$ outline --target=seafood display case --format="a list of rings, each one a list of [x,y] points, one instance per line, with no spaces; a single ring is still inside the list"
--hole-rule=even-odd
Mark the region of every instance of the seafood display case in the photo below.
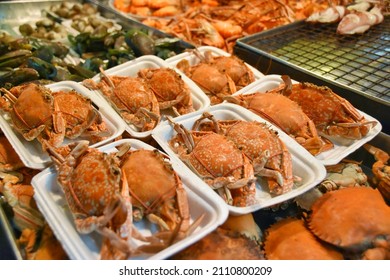
[[[350,101],[355,107],[377,118],[382,124],[384,132],[388,134],[390,130],[389,112],[390,98],[390,62],[389,58],[390,22],[390,17],[386,15],[384,21],[380,24],[374,26],[364,34],[346,35],[340,35],[336,33],[337,23],[327,24],[316,24],[300,21],[238,39],[234,48],[234,53],[245,61],[258,69],[265,74],[271,74],[288,75],[293,79],[304,82],[311,82],[317,85],[329,86],[333,91]]]

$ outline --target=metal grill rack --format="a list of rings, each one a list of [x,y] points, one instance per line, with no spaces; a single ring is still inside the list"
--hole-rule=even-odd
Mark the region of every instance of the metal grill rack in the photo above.
[[[365,33],[352,35],[340,35],[336,34],[337,24],[312,24],[301,21],[249,36],[237,40],[234,53],[265,74],[286,74],[297,80],[306,81],[329,86],[335,91],[349,100],[357,107],[365,111],[370,111],[371,105],[374,117],[378,109],[374,104],[379,104],[385,111],[390,105],[390,17],[386,16],[382,23],[374,26]]]

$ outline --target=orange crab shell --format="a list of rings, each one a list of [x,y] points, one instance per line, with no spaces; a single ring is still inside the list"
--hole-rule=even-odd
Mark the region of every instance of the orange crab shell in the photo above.
[[[310,230],[318,237],[323,240],[336,246],[354,248],[365,243],[373,240],[377,237],[383,235],[390,235],[390,207],[384,201],[383,197],[377,189],[373,189],[369,187],[348,187],[339,190],[328,192],[318,199],[313,205],[308,225]]]
[[[244,106],[248,109],[277,126],[293,138],[312,154],[315,155],[325,150],[329,149],[334,145],[326,146],[319,136],[315,125],[298,104],[287,97],[275,92],[268,92],[264,93],[256,92],[254,93],[236,96],[237,99],[244,101]]]
[[[128,122],[132,121],[131,115],[135,114],[141,107],[148,110],[156,115],[160,116],[160,110],[157,99],[152,91],[142,78],[132,77],[112,76],[111,79],[115,87],[114,89],[109,89],[104,80],[100,83],[100,87],[103,93],[120,112],[124,119]],[[157,122],[152,120],[146,123],[141,129],[141,131],[146,131],[150,130],[156,126]]]
[[[110,201],[117,199],[115,195],[119,192],[120,172],[116,173],[112,171],[113,167],[120,165],[116,160],[116,159],[94,148],[89,148],[86,154],[78,159],[77,165],[73,171],[71,178],[71,184],[74,195],[72,195],[70,191],[66,191],[65,194],[70,208],[73,213],[81,213],[98,216],[103,215],[103,211]],[[75,199],[75,196],[80,201],[79,205]]]
[[[271,193],[278,194],[289,192],[293,187],[293,183],[292,160],[291,155],[285,145],[280,139],[275,131],[271,130],[266,124],[254,121],[227,120],[223,121],[217,121],[224,134],[228,139],[232,140],[235,144],[252,162],[260,160],[266,150],[270,153],[269,157],[264,167],[280,172],[283,177],[284,183],[281,187],[274,178],[268,177],[267,180],[269,187]],[[208,129],[212,122],[203,122],[200,127],[201,130]]]
[[[18,97],[17,100],[13,106],[13,110],[10,112],[13,123],[16,129],[22,132],[31,130],[36,128],[41,125],[48,123],[52,120],[53,110],[53,99],[50,90],[46,87],[30,83],[22,86],[14,87],[9,91]],[[30,105],[34,104],[34,106]]]
[[[133,207],[140,208],[146,214],[153,213],[163,217],[163,220],[169,225],[171,230],[174,230],[179,221],[179,214],[175,208],[176,189],[181,182],[178,178],[175,172],[169,163],[165,161],[163,156],[158,150],[149,150],[142,149],[128,152],[123,159],[121,167],[126,176],[128,182],[129,190]]]
[[[180,144],[183,140],[179,137],[175,137],[170,140],[170,144],[182,160],[186,162],[204,179],[207,184],[208,180],[205,178],[212,178],[211,180],[224,177],[231,176],[237,179],[253,177],[254,172],[253,167],[250,163],[249,159],[237,148],[233,142],[222,135],[212,132],[198,132],[192,131],[195,143],[195,147],[193,151],[187,154],[185,150],[181,150],[182,148]],[[233,198],[233,205],[238,206],[247,206],[255,203],[256,186],[254,182],[248,185],[244,183],[241,188],[232,189],[231,191]]]
[[[13,171],[21,168],[25,166],[9,141],[4,135],[0,135],[0,171]]]
[[[294,218],[286,218],[272,225],[267,231],[265,237],[264,246],[266,258],[270,260],[339,260],[343,259],[343,255],[329,246],[322,244],[306,227],[303,220]]]
[[[171,107],[177,107],[179,113],[182,114],[189,113],[194,111],[192,101],[190,88],[188,86],[183,80],[179,74],[174,70],[170,68],[157,68],[155,69],[147,68],[139,71],[138,75],[146,80],[150,87],[153,91],[160,105],[160,109],[163,109]]]
[[[212,65],[217,68],[220,72],[225,73],[231,77],[235,84],[237,89],[238,90],[246,86],[255,81],[254,73],[252,71],[243,61],[236,56],[232,55],[233,56],[217,56],[212,58]]]
[[[209,64],[205,63],[200,63],[191,67],[186,59],[177,64],[177,67],[181,70],[203,90],[209,97],[212,105],[214,105],[223,102],[223,96],[230,95],[236,92],[237,90],[233,80],[226,74],[221,72],[215,67]]]
[[[89,128],[95,120],[97,120],[100,116],[98,112],[95,112],[90,99],[82,95],[74,90],[69,91],[58,91],[53,93],[54,99],[56,103],[59,107],[63,118],[66,124],[66,136],[72,139],[77,137],[84,131]],[[74,132],[72,131],[76,126],[80,126],[83,125],[82,130],[78,132]]]
[[[182,251],[174,255],[171,259],[182,260],[263,260],[264,256],[259,244],[255,241],[244,236],[236,232],[228,230],[218,227],[218,228],[199,241],[188,247]]]
[[[369,133],[370,129],[376,124],[371,122],[366,122],[365,118],[356,109],[350,102],[334,93],[330,88],[323,86],[319,86],[309,83],[300,83],[298,84],[293,84],[291,93],[287,93],[289,98],[299,104],[303,110],[314,123],[319,130],[325,134],[329,135],[340,136],[349,139],[360,139]]]
[[[287,149],[285,145],[280,139],[275,131],[270,130],[265,124],[254,122],[247,122],[243,121],[229,128],[226,135],[235,142],[239,149],[243,151],[251,160],[255,159],[261,155],[263,151],[268,150],[270,155],[265,167],[278,171],[283,175],[284,182],[283,186],[279,186],[275,179],[268,178],[268,184],[271,193],[280,194],[291,191],[293,187],[293,181],[292,160],[290,152]]]

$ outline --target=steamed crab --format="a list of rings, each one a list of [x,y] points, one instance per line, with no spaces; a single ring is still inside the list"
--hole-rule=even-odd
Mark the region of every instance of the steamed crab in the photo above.
[[[23,259],[30,260],[67,260],[68,257],[61,244],[56,238],[53,232],[48,224],[44,224],[42,229],[38,232],[29,228],[22,230],[21,234],[17,241],[18,246],[22,252],[23,256]]]
[[[151,130],[160,122],[160,110],[158,100],[153,92],[146,83],[144,79],[137,77],[113,76],[109,77],[102,71],[101,73],[103,77],[100,82],[96,84],[93,80],[85,80],[84,85],[93,89],[100,89],[106,98],[127,123],[134,126],[142,132]]]
[[[211,113],[206,112],[194,123],[193,130],[212,131],[222,134],[232,141],[236,146],[240,150],[250,159],[254,169],[254,174],[266,178],[270,192],[277,195],[288,192],[293,188],[294,179],[292,172],[292,160],[291,155],[283,142],[278,136],[276,132],[272,130],[265,124],[253,121],[233,120],[217,121]],[[210,119],[212,122],[202,122],[203,119]]]
[[[385,199],[385,200],[390,202],[390,166],[388,165],[389,157],[388,153],[380,149],[369,144],[365,144],[364,147],[368,151],[375,157],[376,161],[373,165],[372,169],[374,176],[373,180],[375,185],[381,193]]]
[[[9,91],[2,87],[0,90],[8,102],[1,102],[1,109],[9,113],[14,128],[23,136],[25,140],[30,141],[37,139],[42,143],[43,140],[47,140],[52,145],[57,147],[63,142],[65,135],[64,121],[58,107],[55,103],[51,91],[46,87],[30,83],[25,85],[14,87]]]
[[[145,80],[149,85],[156,97],[159,103],[160,110],[172,108],[176,115],[186,114],[194,111],[192,101],[190,88],[188,86],[183,80],[179,74],[174,70],[170,68],[146,68],[142,69],[138,72],[138,76],[145,79]]]
[[[236,92],[237,88],[232,78],[226,73],[222,73],[214,66],[206,62],[202,62],[195,65],[191,66],[188,60],[184,59],[178,63],[176,67],[182,71],[201,88],[210,99],[211,104],[214,105],[222,102],[224,97],[232,94]]]
[[[9,141],[4,135],[0,135],[0,172],[5,172],[14,171],[24,167],[24,163],[21,160],[19,156],[14,149]]]
[[[344,259],[342,254],[327,244],[318,240],[310,231],[306,226],[304,221],[302,219],[292,218],[287,218],[279,221],[269,227],[266,231],[264,245],[266,259],[273,260],[339,260]]]
[[[282,95],[273,91],[264,93],[258,92],[247,94],[242,94],[225,98],[228,101],[239,105],[248,109],[277,126],[293,138],[307,150],[312,154],[316,155],[333,147],[333,144],[319,136],[316,128],[313,122],[303,111],[297,103]]]
[[[207,63],[211,64],[214,67],[218,69],[221,73],[225,73],[232,79],[235,84],[237,91],[244,87],[255,81],[254,75],[251,69],[246,65],[244,61],[233,55],[229,56],[212,56],[211,52],[206,51],[204,55],[206,59]]]
[[[116,153],[109,154],[102,152],[97,149],[88,147],[88,141],[81,141],[72,144],[71,152],[64,158],[59,154],[52,147],[48,146],[48,152],[56,165],[58,172],[57,179],[65,195],[66,200],[70,210],[73,215],[76,228],[79,233],[86,234],[96,231],[108,240],[109,245],[115,247],[118,251],[118,258],[125,258],[130,254],[131,250],[129,244],[118,234],[122,225],[127,219],[128,210],[126,201],[121,197],[120,190],[121,177],[120,162],[120,158],[127,149],[120,150]],[[101,253],[102,258],[108,257]]]
[[[58,107],[62,114],[65,124],[65,137],[71,139],[75,139],[83,135],[93,134],[91,132],[97,133],[97,132],[89,130],[94,125],[99,126],[102,122],[102,118],[99,112],[94,108],[90,99],[82,95],[74,90],[69,91],[58,91],[53,93],[54,101]],[[104,132],[108,131],[101,131]]]
[[[367,187],[348,187],[339,190],[328,192],[318,199],[311,208],[311,213],[308,220],[308,226],[312,233],[322,240],[340,248],[353,257],[357,254],[359,258],[390,259],[390,208],[385,202],[382,196],[378,190]]]
[[[258,242],[245,236],[233,231],[219,227],[197,242],[171,257],[174,260],[262,260],[265,258]]]
[[[181,160],[196,174],[213,189],[217,191],[222,198],[230,205],[242,207],[251,205],[255,203],[255,195],[256,191],[254,170],[249,158],[241,151],[237,148],[233,142],[223,135],[215,133],[211,131],[189,131],[183,126],[168,119],[177,133],[169,142],[170,146],[178,155]]]
[[[42,215],[39,211],[37,207],[33,198],[34,194],[34,190],[32,186],[23,182],[21,174],[17,173],[6,173],[0,172],[0,193],[4,196],[5,200],[12,209],[13,215],[12,219],[14,224],[17,229],[21,231],[27,228],[34,230],[38,230],[42,228],[44,223],[44,219]]]
[[[202,214],[196,222],[191,225],[187,193],[183,187],[181,179],[175,171],[165,156],[157,150],[138,149],[140,150],[129,151],[123,158],[121,168],[127,179],[129,191],[133,208],[133,216],[135,221],[139,221],[145,217],[150,221],[158,225],[161,232],[166,232],[168,237],[168,242],[172,242],[182,239],[192,232],[202,220]],[[162,246],[166,246],[170,244],[162,244]],[[153,170],[152,174],[149,170]]]
[[[363,115],[351,104],[345,99],[333,92],[330,88],[323,86],[319,86],[309,83],[304,83],[292,84],[291,79],[287,76],[282,76],[285,85],[281,90],[282,93],[300,105],[302,109],[314,123],[318,131],[326,136],[330,136],[341,143],[346,140],[354,140],[361,139],[369,133],[370,129],[374,127],[377,123],[376,121],[367,121]]]

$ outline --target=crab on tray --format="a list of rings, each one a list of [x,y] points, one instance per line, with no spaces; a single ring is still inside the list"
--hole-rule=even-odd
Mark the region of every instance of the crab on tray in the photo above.
[[[223,102],[223,97],[233,94],[237,91],[264,76],[262,73],[236,56],[230,54],[218,48],[209,46],[203,46],[192,50],[190,50],[167,59],[166,62],[182,71],[202,89],[210,99],[211,105],[214,105]]]
[[[228,215],[226,207],[215,198],[193,192],[194,184],[191,175],[186,174],[180,167],[162,152],[137,139],[122,139],[97,148],[88,147],[82,140],[72,146],[71,152],[65,157],[51,152],[56,164],[38,173],[31,181],[35,190],[37,205],[67,253],[70,259],[165,259],[204,237],[225,221]],[[90,180],[91,174],[106,178],[98,184]],[[154,168],[156,172],[150,172],[150,168]],[[90,168],[98,165],[102,168]],[[147,177],[150,179],[139,182]],[[111,165],[105,165],[108,160]],[[141,160],[145,164],[139,164]]]
[[[121,118],[127,132],[133,137],[140,139],[148,138],[155,127],[167,116],[175,116],[187,114],[191,112],[204,110],[209,107],[210,101],[201,89],[192,81],[182,73],[175,68],[171,66],[162,59],[152,55],[145,55],[131,61],[102,72],[91,79],[84,81],[84,85],[92,89],[113,108]]]
[[[86,88],[78,83],[71,81],[64,81],[42,86],[31,84],[15,87],[9,91],[1,88],[2,96],[0,122],[0,127],[13,146],[26,167],[37,169],[44,169],[52,162],[46,151],[44,140],[59,149],[69,143],[79,140],[88,140],[93,147],[107,143],[123,133],[124,127],[120,119],[106,103],[98,98]]]
[[[318,86],[308,83],[300,83],[290,80],[288,76],[272,75],[267,75],[234,94],[226,100],[244,107],[273,123],[287,133],[325,165],[335,165],[348,155],[375,137],[382,129],[381,123],[367,114],[355,108],[346,100],[342,98],[328,88]],[[323,104],[315,103],[319,97]],[[297,94],[304,93],[304,95]]]
[[[190,174],[195,174],[196,185],[195,192],[205,193],[209,196],[217,195],[220,200],[225,203],[232,215],[240,215],[249,213],[284,202],[312,188],[324,178],[326,173],[324,166],[307,151],[282,131],[257,115],[235,104],[224,103],[212,106],[205,112],[196,112],[166,121],[153,131],[152,136],[161,147]],[[211,115],[220,126],[220,132],[211,131],[208,120]],[[231,142],[236,132],[237,140],[241,142],[239,148]],[[268,140],[263,143],[258,142],[260,133]],[[250,150],[252,145],[255,150],[252,155]],[[228,140],[225,135],[231,132]],[[250,135],[254,130],[256,135]]]

